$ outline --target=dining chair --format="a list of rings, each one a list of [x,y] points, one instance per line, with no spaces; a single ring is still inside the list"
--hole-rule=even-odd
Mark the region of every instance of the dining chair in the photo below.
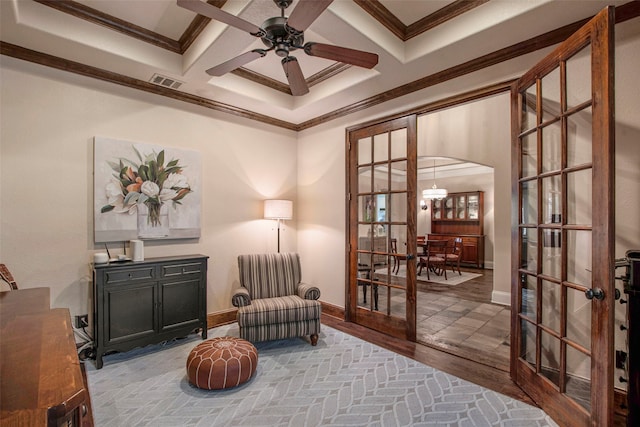
[[[444,255],[445,260],[445,264],[450,265],[453,273],[457,267],[458,274],[461,275],[460,264],[462,257],[462,249],[463,251],[462,238],[460,237],[456,237],[453,242],[453,245],[448,245],[447,250]]]
[[[392,270],[393,274],[398,274],[400,266],[400,262],[404,260],[405,261],[407,260],[407,256],[405,252],[405,254],[398,254],[397,245],[397,239],[392,237],[390,244],[391,251],[391,255],[393,258],[393,265]]]
[[[426,248],[426,255],[420,257],[419,262],[419,268],[418,275],[421,275],[423,267],[426,267],[427,275],[427,280],[430,280],[430,271],[434,272],[435,274],[440,275],[444,272],[445,280],[448,280],[447,277],[445,258],[438,255],[445,252],[447,243],[445,240],[433,240],[427,242],[425,246]]]
[[[427,251],[426,250],[426,236],[417,236],[417,247],[418,245],[421,249],[422,247],[423,255],[426,255]]]

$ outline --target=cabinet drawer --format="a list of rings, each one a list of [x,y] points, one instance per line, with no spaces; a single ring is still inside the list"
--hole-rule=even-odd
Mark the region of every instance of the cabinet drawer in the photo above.
[[[155,278],[155,269],[152,265],[147,267],[127,269],[108,271],[105,272],[105,284],[111,284],[134,281],[139,281],[153,279]]]
[[[192,262],[190,263],[185,263],[165,265],[161,266],[161,277],[164,278],[170,277],[172,278],[186,275],[199,274],[203,271],[203,266],[202,262]]]

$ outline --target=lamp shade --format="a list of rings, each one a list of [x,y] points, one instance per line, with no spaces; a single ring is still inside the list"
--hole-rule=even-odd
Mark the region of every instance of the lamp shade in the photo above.
[[[276,219],[291,220],[293,211],[293,205],[292,201],[288,200],[264,200],[264,219]]]

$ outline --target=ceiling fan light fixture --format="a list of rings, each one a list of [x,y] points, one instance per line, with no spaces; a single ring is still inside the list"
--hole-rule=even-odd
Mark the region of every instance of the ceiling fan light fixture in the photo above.
[[[231,14],[207,2],[200,0],[177,0],[178,5],[204,16],[224,23],[247,32],[252,35],[261,38],[267,49],[255,49],[250,52],[246,52],[212,68],[206,70],[207,74],[217,77],[241,67],[273,50],[277,56],[283,58],[282,64],[290,86],[290,91],[293,96],[300,96],[309,92],[308,86],[297,60],[289,55],[293,50],[302,49],[308,55],[371,69],[378,63],[378,54],[337,46],[320,43],[310,43],[304,44],[304,32],[334,0],[297,0],[296,5],[289,17],[284,17],[284,10],[292,4],[293,0],[273,0],[277,7],[281,8],[281,16],[276,16],[269,18],[259,27],[237,16]]]
[[[275,46],[275,51],[276,55],[280,57],[285,58],[289,55],[289,48],[288,44],[284,43],[278,43],[276,47]]]

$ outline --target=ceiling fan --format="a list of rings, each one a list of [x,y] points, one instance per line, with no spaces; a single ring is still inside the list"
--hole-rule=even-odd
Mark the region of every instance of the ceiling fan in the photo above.
[[[268,52],[273,50],[278,56],[283,58],[281,62],[293,96],[300,96],[309,92],[308,86],[296,57],[289,54],[296,49],[302,49],[307,55],[320,57],[365,68],[373,68],[378,62],[378,54],[337,46],[320,43],[308,42],[304,44],[304,32],[334,0],[297,0],[297,4],[288,18],[284,14],[285,9],[290,6],[293,0],[273,0],[277,7],[281,8],[281,15],[267,19],[259,27],[243,19],[224,11],[217,7],[199,0],[177,0],[178,5],[204,16],[224,23],[247,32],[256,37],[260,37],[267,48],[249,51],[205,71],[212,76],[221,76],[242,66],[256,59],[264,57]]]

